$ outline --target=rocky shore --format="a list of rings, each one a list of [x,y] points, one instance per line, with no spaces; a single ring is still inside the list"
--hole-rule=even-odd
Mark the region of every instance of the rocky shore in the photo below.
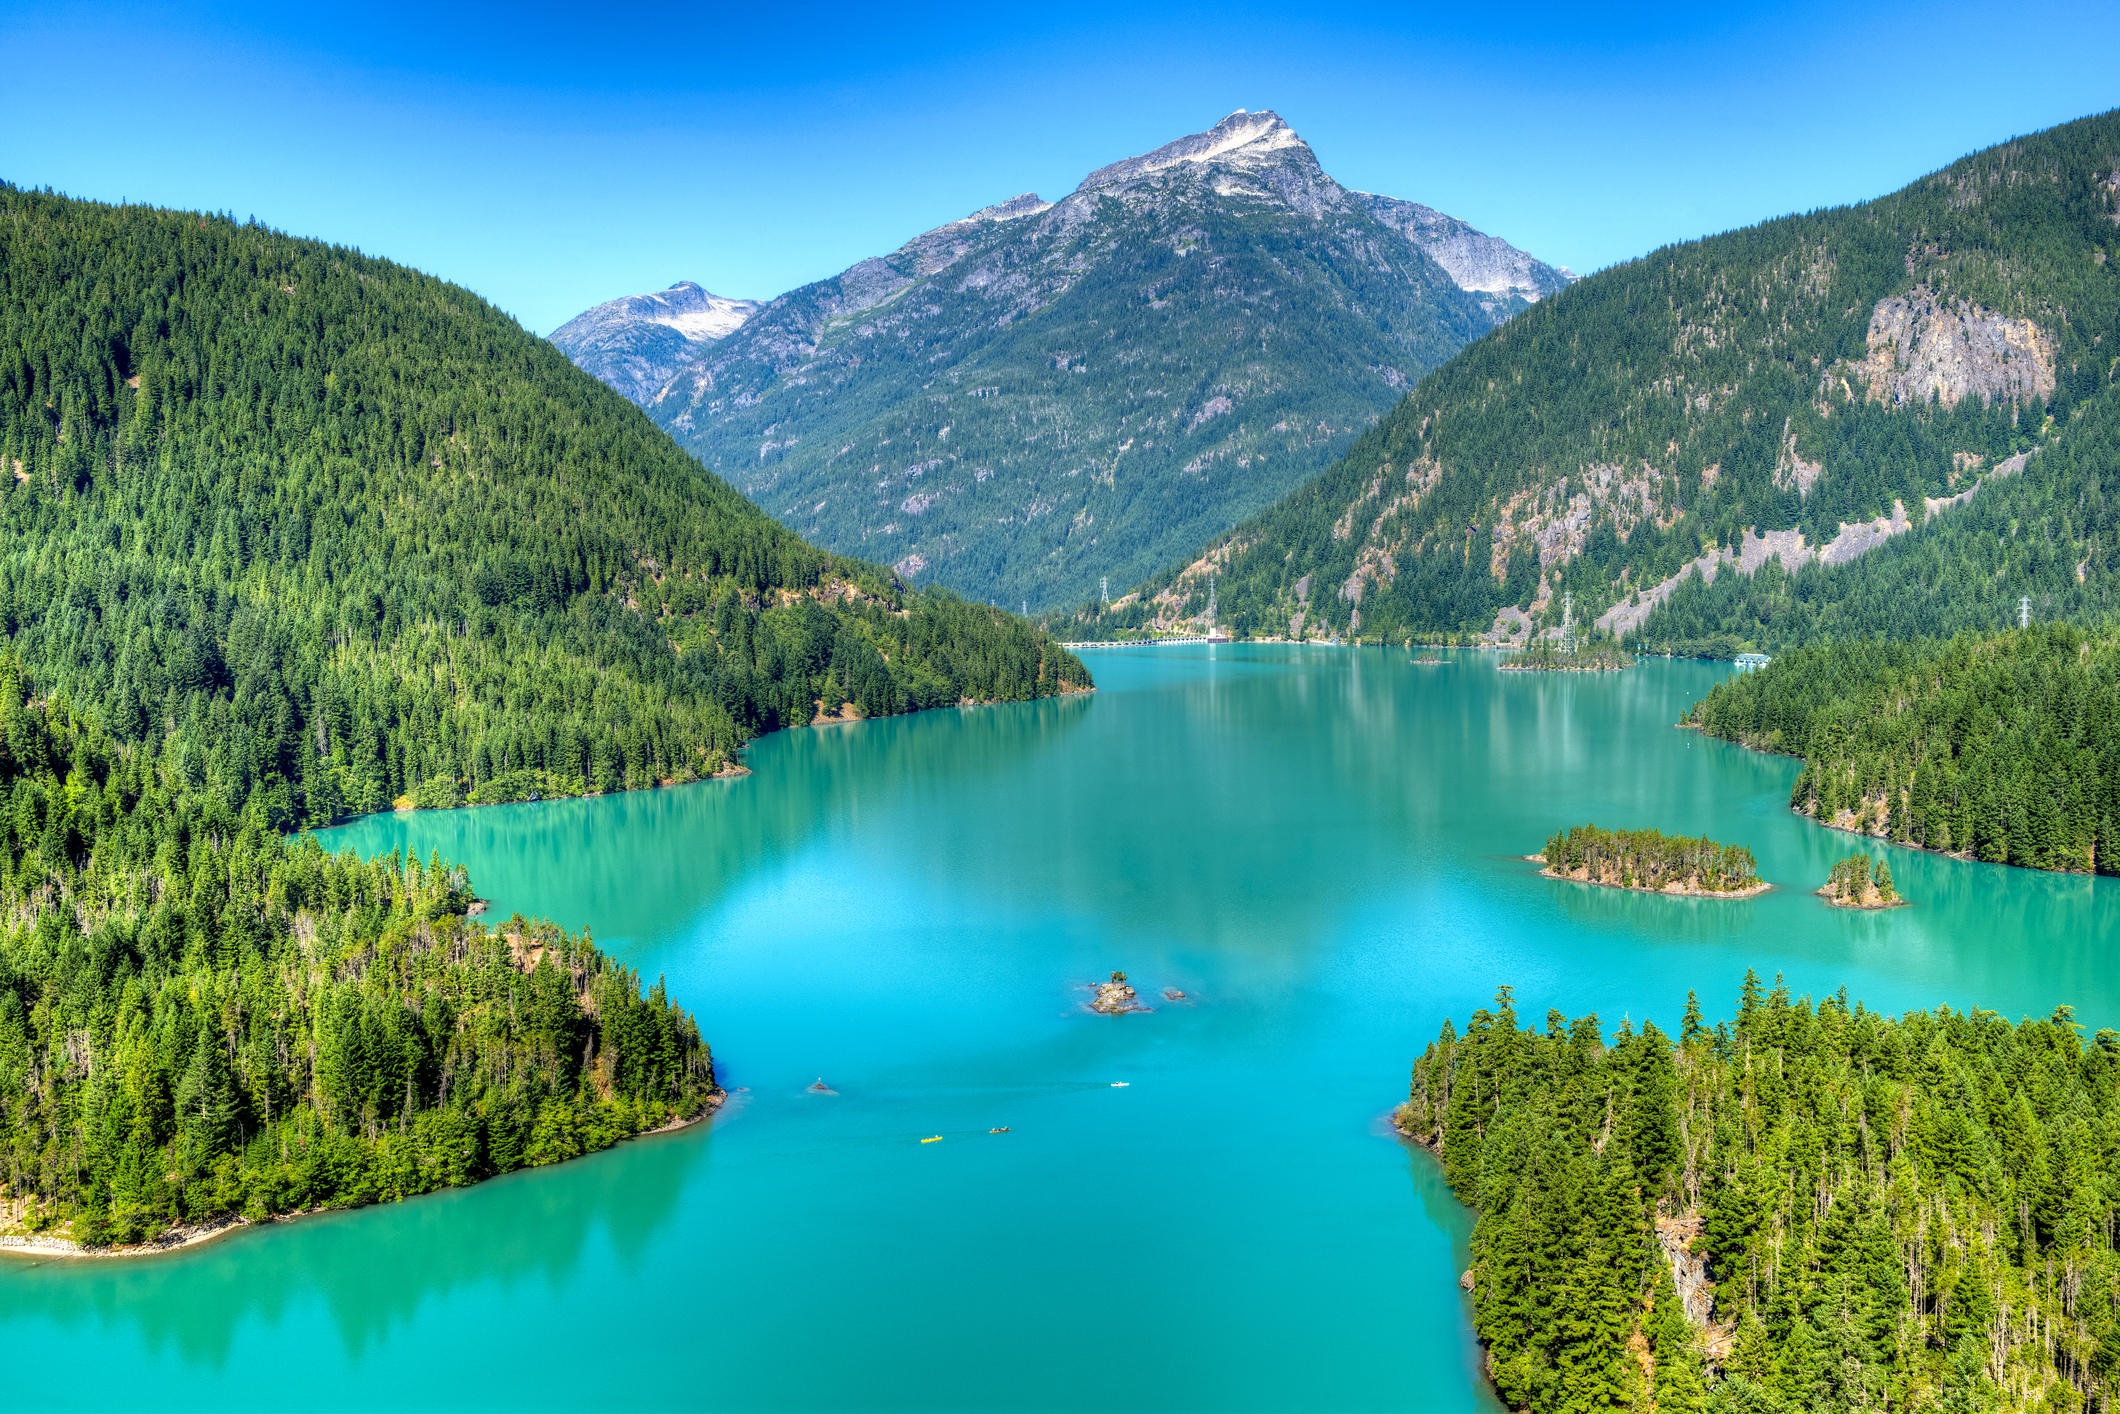
[[[1902,897],[1884,899],[1873,886],[1865,894],[1857,896],[1844,896],[1835,892],[1829,885],[1816,890],[1817,895],[1825,900],[1828,905],[1836,908],[1871,911],[1883,910],[1911,906],[1910,901]]]
[[[1703,888],[1692,882],[1676,882],[1657,888],[1625,883],[1615,878],[1593,878],[1586,866],[1572,871],[1561,871],[1548,866],[1539,870],[1542,877],[1673,897],[1693,897],[1713,899],[1745,899],[1755,897],[1770,890],[1772,885],[1764,881],[1745,888],[1730,890],[1718,890]],[[1531,862],[1545,863],[1543,854],[1524,857]]]

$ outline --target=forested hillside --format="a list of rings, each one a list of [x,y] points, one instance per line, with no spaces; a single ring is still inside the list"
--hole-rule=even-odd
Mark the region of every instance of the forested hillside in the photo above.
[[[1750,575],[1721,573],[1711,583],[1689,576],[1631,637],[1638,649],[1712,657],[1876,634],[1898,638],[1949,637],[1965,630],[1992,630],[2016,621],[2022,600],[2039,622],[2099,623],[2120,617],[2120,580],[2112,550],[2120,541],[2120,397],[2100,396],[2083,403],[2015,477],[1987,481],[1968,503],[1937,515],[1920,531],[1898,536],[1837,567],[1814,561],[1790,573],[1771,561]]]
[[[1332,470],[1209,548],[1196,563],[1148,582],[1140,607],[1086,617],[1087,627],[1197,614],[1216,575],[1222,622],[1244,633],[1482,633],[1504,608],[1527,610],[1536,625],[1557,622],[1562,591],[1573,591],[1577,612],[1651,646],[1705,644],[1722,635],[1774,644],[1840,631],[1995,627],[2025,594],[2047,614],[2087,614],[2112,607],[2113,376],[2120,351],[2120,116],[2105,114],[1991,148],[1875,202],[1793,216],[1660,251],[1593,276],[1514,318],[1429,376]],[[1795,576],[1746,577],[1777,557]]]
[[[1081,665],[1020,620],[937,593],[909,595],[889,572],[808,548],[676,448],[635,408],[469,293],[387,263],[216,217],[96,205],[0,187],[0,722],[0,1224],[96,1243],[137,1240],[189,1221],[394,1198],[583,1152],[704,1109],[714,1092],[711,1057],[691,1019],[587,942],[517,918],[492,932],[465,921],[470,881],[440,861],[336,858],[284,832],[390,804],[445,805],[635,787],[712,773],[751,735],[852,705],[868,716],[1088,686]]]
[[[279,830],[405,801],[441,804],[634,787],[710,774],[747,738],[853,700],[873,715],[976,699],[1017,699],[1087,685],[1087,673],[1048,638],[1003,614],[938,595],[909,595],[889,572],[809,548],[672,445],[639,411],[469,292],[380,260],[208,215],[106,206],[0,187],[0,458],[0,624],[33,681],[175,782]]]
[[[1437,1152],[1453,1189],[1476,1212],[1470,1281],[1476,1326],[1496,1388],[1511,1407],[1539,1414],[1608,1409],[1784,1414],[1890,1409],[1961,1411],[2103,1410],[2109,1404],[2120,1337],[2120,1259],[2115,1252],[2114,1136],[2120,1133],[2120,1034],[2106,1029],[2086,1046],[2068,1008],[2014,1025],[1991,1011],[1909,1013],[1895,1020],[1835,995],[1814,1007],[1747,977],[1736,1018],[1709,1031],[1690,1001],[1676,1044],[1651,1023],[1604,1036],[1598,1017],[1547,1012],[1544,1028],[1520,1026],[1508,988],[1458,1036],[1449,1023],[1417,1063],[1400,1127]]]
[[[1792,792],[1791,806],[1824,824],[1970,858],[2040,869],[2120,874],[2120,631],[2056,626],[2020,632],[1961,635],[1947,642],[1862,640],[1788,651],[1760,670],[1717,685],[1688,715],[1706,733],[1749,746],[1801,755],[1807,763]]]
[[[396,1198],[577,1155],[705,1109],[716,1091],[710,1055],[691,1019],[581,939],[517,918],[492,933],[462,917],[472,898],[462,870],[389,855],[368,863],[274,834],[216,792],[191,789],[56,697],[33,698],[15,659],[0,656],[0,1045],[0,1231],[49,1232],[91,1245],[135,1241],[228,1213],[267,1214]]]

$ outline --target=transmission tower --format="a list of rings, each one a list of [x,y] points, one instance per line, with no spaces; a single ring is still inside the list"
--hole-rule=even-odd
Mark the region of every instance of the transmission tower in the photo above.
[[[1571,655],[1575,652],[1572,621],[1572,591],[1564,591],[1564,615],[1562,629],[1562,643],[1563,651]]]
[[[1108,576],[1100,578],[1100,586],[1102,602],[1107,605],[1110,603],[1108,580]]]
[[[2018,608],[2018,621],[2020,629],[2027,629],[2029,625],[2030,609],[2028,596],[2021,596]]]
[[[1208,636],[1213,637],[1216,615],[1216,580],[1211,575],[1210,588],[1210,595],[1206,611],[1206,617]]]

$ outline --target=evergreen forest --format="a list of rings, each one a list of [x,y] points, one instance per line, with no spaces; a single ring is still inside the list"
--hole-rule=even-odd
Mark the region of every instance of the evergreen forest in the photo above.
[[[1908,642],[1866,639],[1788,651],[1760,670],[1718,684],[1687,717],[1710,736],[1805,759],[1790,804],[1823,824],[1972,859],[2038,869],[2110,874],[2120,871],[2120,631],[2054,626]]]
[[[1661,891],[1670,888],[1703,893],[1736,893],[1757,889],[1761,883],[1751,851],[1741,846],[1726,846],[1710,839],[1668,835],[1654,829],[1610,831],[1591,824],[1558,831],[1547,840],[1539,860],[1552,875],[1614,886]]]
[[[0,664],[0,1229],[47,1232],[92,1246],[157,1239],[172,1227],[400,1198],[606,1147],[623,1137],[701,1114],[717,1094],[710,1053],[692,1019],[589,942],[519,917],[490,930],[464,918],[474,901],[462,869],[390,855],[366,862],[275,833],[217,793],[191,789],[58,696],[37,698],[11,655]]]
[[[1691,995],[1676,1041],[1649,1022],[1605,1036],[1596,1014],[1521,1027],[1509,987],[1459,1035],[1448,1021],[1418,1061],[1398,1126],[1437,1155],[1454,1191],[1477,1212],[1468,1278],[1476,1327],[1496,1389],[1512,1408],[1544,1414],[1625,1408],[1669,1414],[1834,1414],[1854,1410],[2047,1411],[2106,1409],[2120,1356],[2120,1254],[2115,1253],[2115,1156],[2120,1154],[2120,1033],[2105,1029],[2087,1044],[2068,1007],[2016,1023],[1981,1009],[1881,1015],[1839,993],[1814,1006],[1747,973],[1735,1019],[1707,1028]]]
[[[1086,604],[1064,635],[1086,639],[1199,614],[1216,575],[1221,621],[1240,636],[1333,635],[1395,641],[1485,632],[1503,607],[1526,608],[1540,628],[1558,621],[1564,591],[1584,618],[1637,606],[1634,646],[1715,656],[1865,632],[1942,634],[2004,625],[2027,595],[2041,617],[2086,620],[2116,611],[2112,478],[2120,474],[2120,411],[2111,392],[2120,349],[2120,186],[2114,180],[2120,113],[2106,113],[1987,149],[1874,202],[1804,213],[1657,251],[1591,276],[1508,320],[1423,380],[1337,464],[1271,508],[1149,579],[1112,609]],[[1897,506],[1909,529],[1850,561],[1698,578],[1701,557],[1736,553],[1764,532],[1800,532],[1815,553],[1848,525],[1892,516]],[[1948,324],[2015,340],[1941,392],[1892,355],[1893,327],[1938,330]],[[1665,602],[1639,595],[1689,573]]]
[[[143,1241],[191,1223],[391,1199],[576,1155],[702,1112],[716,1096],[711,1054],[689,1016],[583,938],[516,917],[494,930],[473,922],[470,880],[439,859],[333,856],[303,831],[363,812],[635,789],[727,771],[745,740],[827,714],[872,716],[1088,688],[1081,664],[1020,619],[808,547],[679,450],[635,408],[468,292],[380,260],[215,215],[104,205],[0,185],[0,1006],[0,1229],[52,1232],[91,1245]]]
[[[1046,636],[1001,612],[940,593],[910,594],[888,571],[809,548],[678,449],[632,405],[469,292],[383,261],[217,216],[97,204],[0,186],[0,459],[0,628],[34,681],[169,776],[281,831],[400,803],[436,806],[643,787],[722,771],[746,739],[851,703],[869,716],[1087,687],[1088,673]]]
[[[2120,575],[2114,574],[2113,547],[2120,544],[2120,399],[2100,397],[2077,408],[2065,432],[2050,438],[2017,476],[1987,480],[1971,501],[1933,516],[1922,529],[1890,539],[1846,564],[1831,567],[1815,561],[1790,572],[1774,559],[1750,575],[1721,573],[1710,584],[1695,573],[1684,579],[1629,638],[1636,649],[1712,659],[1872,635],[1901,639],[1938,638],[2014,624],[2022,607],[2038,622],[2105,623],[2120,617]]]

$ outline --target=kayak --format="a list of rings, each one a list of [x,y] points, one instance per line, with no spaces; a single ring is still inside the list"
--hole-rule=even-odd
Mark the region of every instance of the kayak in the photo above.
[[[1127,1088],[1131,1082],[1111,1082],[1111,1088]]]
[[[923,1144],[938,1142],[942,1139],[942,1135],[937,1135],[930,1137],[921,1139],[919,1142]]]

